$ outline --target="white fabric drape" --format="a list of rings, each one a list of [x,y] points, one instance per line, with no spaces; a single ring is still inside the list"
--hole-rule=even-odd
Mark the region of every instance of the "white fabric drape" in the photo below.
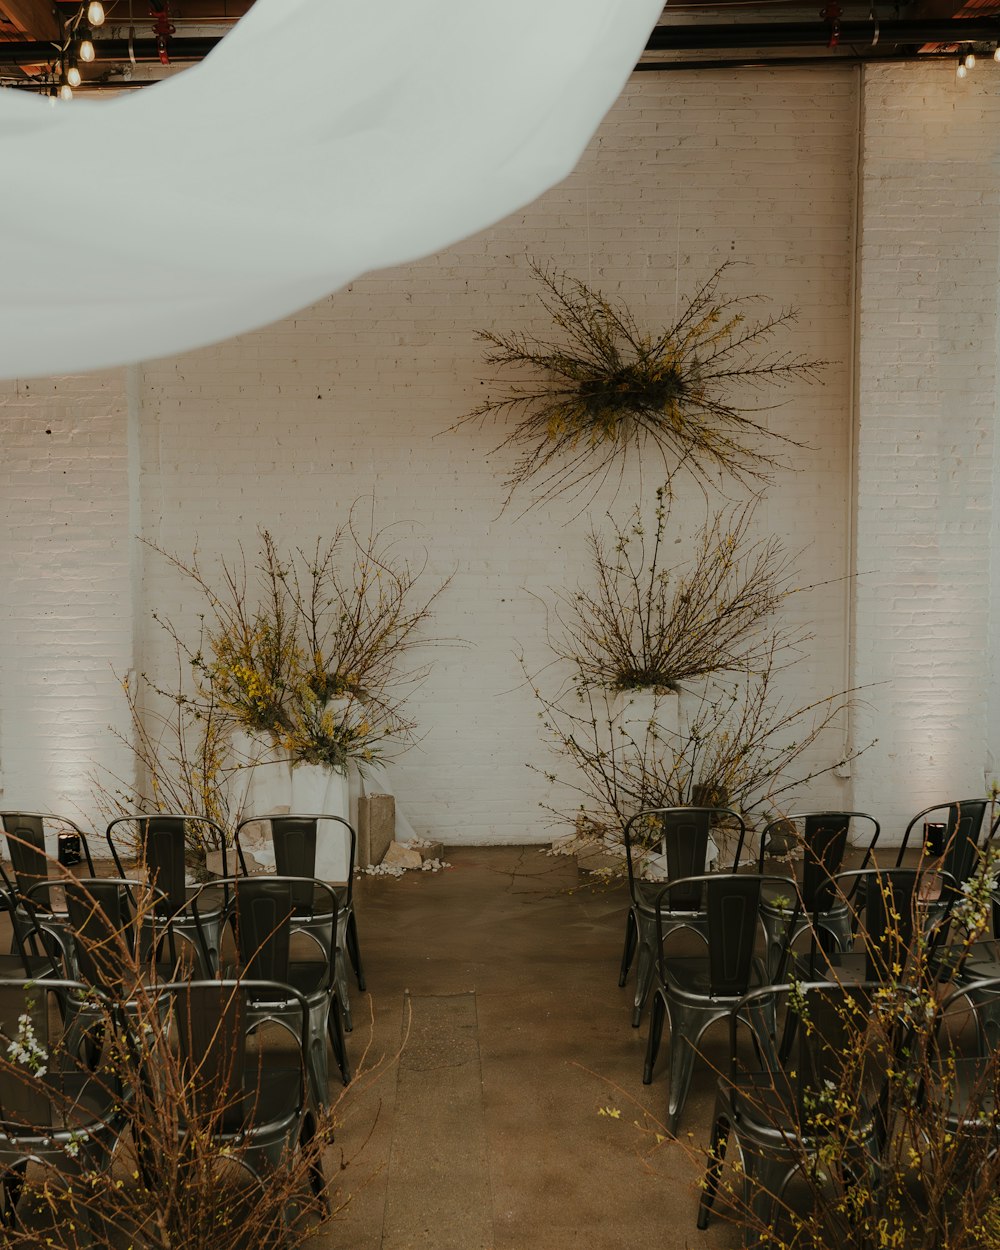
[[[425,256],[504,217],[568,174],[631,71],[663,0],[306,0],[259,0],[206,61],[161,84],[106,100],[56,102],[14,91],[0,91],[0,168],[3,172],[4,277],[0,289],[0,377],[50,375],[115,365],[190,349],[266,324],[319,299],[362,273]]]

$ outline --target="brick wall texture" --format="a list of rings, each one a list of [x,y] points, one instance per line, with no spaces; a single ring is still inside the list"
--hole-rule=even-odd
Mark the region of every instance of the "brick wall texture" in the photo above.
[[[663,474],[650,458],[594,497],[502,506],[513,453],[492,454],[500,427],[448,429],[480,400],[491,377],[476,330],[546,329],[526,261],[550,262],[623,299],[651,326],[670,322],[683,295],[727,259],[726,291],[764,296],[760,313],[795,307],[799,317],[776,346],[828,361],[820,385],[794,384],[760,401],[781,400],[765,420],[795,443],[759,506],[755,524],[795,551],[799,582],[821,584],[788,603],[789,622],[812,633],[806,661],[784,677],[787,694],[803,702],[855,683],[866,686],[861,707],[812,754],[820,768],[844,747],[879,740],[843,777],[828,777],[793,796],[799,806],[851,805],[876,812],[891,830],[921,802],[982,789],[993,727],[991,618],[997,521],[994,512],[1000,101],[991,64],[959,86],[947,65],[635,75],[571,176],[522,212],[438,255],[366,277],[296,317],[228,343],[106,375],[0,383],[5,589],[0,647],[0,775],[4,805],[71,809],[95,819],[89,776],[96,770],[129,778],[130,756],[108,727],[127,733],[117,676],[137,667],[169,681],[172,652],[153,614],[167,615],[182,632],[197,629],[198,598],[150,543],[211,568],[253,550],[264,526],[285,546],[312,546],[366,497],[405,555],[427,562],[426,583],[452,575],[435,615],[429,674],[410,702],[421,740],[393,768],[397,800],[420,833],[454,843],[539,842],[555,833],[540,805],[553,799],[549,783],[527,765],[551,766],[521,663],[536,672],[547,663],[545,604],[587,579],[586,531],[651,500]],[[679,544],[725,497],[682,485],[671,525]]]

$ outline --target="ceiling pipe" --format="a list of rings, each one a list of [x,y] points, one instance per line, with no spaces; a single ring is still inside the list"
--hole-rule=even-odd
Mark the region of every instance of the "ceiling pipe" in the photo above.
[[[641,61],[635,67],[635,72],[673,72],[724,69],[764,69],[777,66],[790,67],[817,67],[866,65],[876,63],[925,63],[935,60],[946,60],[954,66],[955,52],[882,52],[865,54],[844,50],[824,55],[797,55],[779,54],[772,56],[709,58],[696,58],[666,61]]]
[[[53,44],[41,42],[0,42],[0,65],[43,65],[57,59],[59,54]],[[221,37],[196,37],[186,38],[174,36],[170,39],[170,62],[192,62],[202,60],[220,43]],[[128,39],[94,39],[95,63],[130,61],[130,47]],[[151,37],[133,40],[132,46],[136,62],[160,62],[160,55],[156,40]]]
[[[682,26],[658,26],[652,31],[646,46],[647,51],[688,51],[829,45],[830,29],[828,23],[816,22],[736,23]],[[1000,18],[965,19],[873,21],[840,21],[839,26],[840,45],[871,46],[875,43],[898,45],[949,44],[1000,41]]]

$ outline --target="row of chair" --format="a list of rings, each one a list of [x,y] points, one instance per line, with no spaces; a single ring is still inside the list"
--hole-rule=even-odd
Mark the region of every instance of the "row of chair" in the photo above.
[[[619,981],[624,987],[634,960],[636,964],[636,985],[632,1016],[633,1027],[638,1027],[652,985],[657,954],[656,900],[665,884],[705,873],[713,832],[722,828],[736,845],[728,870],[739,872],[748,835],[744,818],[733,809],[706,807],[667,807],[639,811],[626,822],[623,832],[630,899]],[[824,811],[783,816],[769,822],[761,832],[756,869],[763,874],[778,836],[791,834],[803,857],[802,877],[796,888],[802,904],[798,922],[800,930],[815,922],[828,939],[845,950],[853,941],[846,904],[833,898],[830,882],[841,869],[848,845],[863,849],[862,870],[870,864],[881,834],[880,822],[867,812]],[[1000,817],[990,827],[985,820],[991,800],[978,797],[933,805],[918,812],[908,823],[895,854],[894,867],[904,866],[915,831],[926,823],[940,823],[940,873],[958,890],[971,873],[983,841],[992,837]],[[673,887],[660,924],[665,938],[676,928],[699,930],[704,924],[699,899]],[[759,910],[767,935],[770,967],[774,967],[786,910],[774,902],[789,894],[788,881],[767,884]],[[651,850],[658,852],[665,867],[665,880],[643,880],[639,870],[639,858]],[[927,822],[930,816],[942,817],[941,822]]]
[[[189,1037],[201,1036],[206,1020],[213,1036],[227,1036],[230,1053],[218,1060],[229,1081],[241,1083],[247,1036],[275,1024],[293,1039],[301,1055],[302,1081],[297,1083],[286,1054],[278,1081],[268,1060],[267,1104],[253,1128],[250,1171],[263,1167],[290,1133],[312,1136],[319,1111],[329,1104],[328,1039],[345,1085],[351,1080],[344,1029],[350,1026],[345,967],[350,960],[361,989],[364,982],[352,895],[355,834],[348,822],[323,814],[258,819],[271,833],[277,872],[249,875],[241,837],[249,821],[236,830],[235,847],[242,874],[229,875],[224,831],[205,818],[174,814],[123,817],[111,822],[106,835],[119,876],[97,878],[88,839],[73,821],[40,813],[2,812],[0,816],[11,858],[12,880],[0,863],[0,904],[12,921],[12,954],[0,959],[0,995],[8,994],[13,1007],[0,1020],[8,1045],[30,1017],[32,1038],[47,1037],[52,1012],[35,1022],[36,999],[56,1001],[66,1054],[83,1057],[90,1072],[98,1071],[109,1003],[127,1031],[138,1014],[137,1001],[162,1003],[162,1013],[181,1011]],[[26,1115],[35,1132],[0,1133],[0,1173],[10,1179],[0,1217],[12,1219],[25,1158],[51,1138],[63,1164],[65,1143],[54,1133],[52,1089],[31,1090]],[[219,847],[223,875],[198,885],[185,880],[184,849],[193,822]],[[308,874],[281,871],[315,865],[317,838],[332,831],[343,842],[347,881],[333,885]],[[55,871],[46,852],[46,832],[72,829],[90,877]],[[79,1129],[98,1155],[103,1139],[120,1131],[119,1117],[102,1109],[107,1132]],[[119,846],[124,831],[143,875],[130,877]],[[0,1101],[5,1113],[18,1094],[0,1085]],[[215,1004],[211,1011],[188,1012],[193,1002]],[[78,1070],[69,1084],[95,1084]],[[41,986],[24,1016],[30,986]],[[275,1102],[274,1091],[284,1089],[288,1098]]]
[[[732,1064],[736,1064],[736,1025],[749,1027],[758,1061],[757,1072],[737,1078],[735,1066],[719,1083],[708,1173],[698,1216],[702,1228],[714,1198],[727,1135],[736,1129],[747,1170],[746,1185],[774,1197],[788,1182],[793,1151],[778,1148],[796,1140],[796,1102],[808,1081],[813,1110],[822,1060],[800,1053],[807,1039],[837,1057],[836,1030],[816,1006],[808,1029],[797,1029],[798,1014],[813,995],[822,1005],[838,1004],[829,1019],[844,1019],[846,997],[858,1004],[903,983],[918,958],[923,976],[948,984],[974,1014],[985,1054],[1000,1036],[1000,950],[994,941],[974,941],[967,931],[948,941],[963,888],[982,861],[997,826],[986,821],[989,800],[976,798],[925,808],[910,821],[889,868],[874,865],[879,823],[867,813],[826,812],[797,815],[774,822],[763,830],[756,865],[740,863],[747,832],[737,813],[721,809],[658,809],[637,814],[626,837],[631,894],[620,980],[624,984],[636,950],[639,954],[633,1024],[652,991],[652,1009],[643,1080],[651,1081],[666,1019],[671,1027],[671,1070],[667,1125],[676,1132],[703,1034],[712,1023],[730,1017]],[[667,864],[667,881],[639,881],[632,832],[638,826]],[[704,861],[713,831],[724,821],[737,844],[731,871],[704,872]],[[791,832],[803,863],[797,877],[773,875],[772,835]],[[915,863],[906,864],[913,831],[933,815],[937,846],[923,847]],[[706,944],[703,954],[678,956],[667,939],[680,929],[692,930]],[[850,836],[862,855],[862,868],[844,871],[842,865]],[[805,933],[809,938],[807,951],[794,949]],[[778,1038],[781,1019],[793,1040]]]

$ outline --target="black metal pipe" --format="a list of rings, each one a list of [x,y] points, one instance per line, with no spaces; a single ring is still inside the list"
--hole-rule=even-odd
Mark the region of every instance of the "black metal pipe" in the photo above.
[[[46,64],[60,58],[60,52],[53,44],[42,42],[0,42],[0,65],[31,65]],[[221,37],[188,37],[174,36],[169,39],[167,49],[171,63],[183,63],[203,60],[218,44]],[[94,39],[95,63],[130,61],[129,41],[121,39]],[[156,40],[147,38],[132,41],[132,48],[136,62],[158,62],[160,58]]]
[[[853,66],[874,63],[907,63],[946,60],[955,64],[955,52],[909,53],[894,53],[890,52],[859,54],[849,50],[822,56],[800,56],[779,54],[772,57],[759,57],[704,58],[669,61],[640,61],[635,67],[636,72],[666,72],[729,69],[763,69],[775,67]]]
[[[646,51],[682,51],[828,45],[832,29],[827,22],[732,23],[704,25],[664,25],[655,27],[647,42]],[[841,45],[870,46],[877,41],[878,45],[921,45],[929,43],[949,44],[1000,41],[1000,19],[994,18],[965,19],[868,21],[841,21],[838,26],[838,40]]]

